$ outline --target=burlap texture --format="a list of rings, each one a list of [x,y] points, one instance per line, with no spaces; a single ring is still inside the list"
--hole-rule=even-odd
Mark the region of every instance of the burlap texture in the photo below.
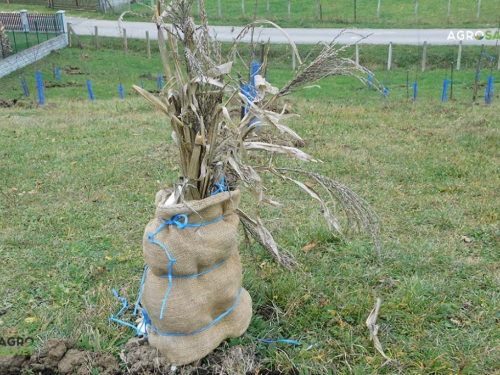
[[[168,274],[168,258],[165,252],[160,246],[153,244],[149,241],[148,235],[155,232],[162,224],[161,219],[170,220],[177,215],[184,214],[188,216],[189,223],[193,224],[206,223],[224,216],[223,220],[201,227],[189,227],[179,230],[175,225],[168,225],[153,238],[165,245],[173,258],[177,260],[173,267],[173,273],[177,275],[190,275],[200,273],[229,258],[232,252],[238,248],[238,215],[234,212],[240,200],[240,191],[230,192],[224,192],[202,200],[190,202],[189,204],[180,204],[163,207],[162,205],[167,197],[163,190],[157,194],[157,203],[156,218],[150,221],[146,227],[143,239],[143,250],[146,263],[154,274],[158,276]]]
[[[243,289],[237,304],[231,312],[208,329],[194,335],[190,334],[206,327],[235,304],[241,288],[242,278],[242,269],[238,248],[237,229],[239,218],[234,212],[240,199],[239,191],[221,193],[203,200],[185,204],[162,207],[167,194],[161,191],[157,196],[156,218],[151,221],[146,228],[144,238],[144,254],[149,267],[144,284],[141,303],[146,310],[153,326],[160,332],[168,334],[186,334],[186,336],[163,336],[148,327],[148,336],[150,344],[157,348],[172,365],[184,365],[202,358],[211,352],[226,338],[240,336],[245,332],[250,322],[252,312],[251,299],[247,291]],[[162,222],[159,218],[170,220],[178,214],[186,214],[190,223],[206,223],[223,216],[222,220],[201,227],[180,229],[173,225],[168,225],[155,236],[154,240],[164,244],[173,258],[177,260],[172,269],[172,275],[183,276],[198,274],[210,270],[205,274],[192,278],[173,278],[171,291],[168,297],[162,320],[160,316],[162,303],[169,286],[168,278],[159,276],[168,274],[169,260],[163,249],[149,241],[148,235],[156,231]],[[209,270],[222,261],[226,261],[216,268]]]

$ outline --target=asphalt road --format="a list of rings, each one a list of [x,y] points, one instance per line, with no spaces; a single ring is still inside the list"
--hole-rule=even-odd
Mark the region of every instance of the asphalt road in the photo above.
[[[343,44],[353,43],[365,37],[360,43],[386,45],[390,43],[397,44],[420,45],[426,42],[433,45],[457,45],[462,37],[464,45],[479,45],[483,44],[493,46],[500,43],[497,39],[485,40],[476,40],[473,36],[477,33],[481,36],[488,30],[494,35],[497,30],[493,29],[382,29],[347,29],[338,39],[338,43]],[[90,19],[67,17],[67,22],[71,23],[76,33],[80,35],[94,35],[94,27],[98,26],[99,36],[120,37],[120,32],[117,21],[98,20]],[[326,28],[322,29],[302,28],[289,28],[284,29],[297,44],[315,44],[319,42],[330,42],[340,34],[343,29]],[[145,39],[145,32],[149,31],[150,39],[157,39],[157,29],[153,23],[139,22],[122,22],[122,28],[126,29],[127,37],[132,38]],[[283,44],[289,42],[284,34],[278,29],[267,27],[268,28],[257,29],[254,37],[257,42],[271,40],[272,43]],[[219,41],[230,42],[239,32],[242,27],[220,26],[211,26],[210,29],[216,34]],[[243,40],[250,41],[249,33]],[[452,31],[454,38],[449,38]]]

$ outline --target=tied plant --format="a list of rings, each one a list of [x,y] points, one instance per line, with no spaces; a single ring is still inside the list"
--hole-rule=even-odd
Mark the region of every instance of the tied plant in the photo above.
[[[321,45],[321,51],[308,65],[302,60],[295,44],[286,32],[271,21],[257,20],[243,28],[235,40],[227,56],[222,56],[221,45],[210,34],[203,0],[198,0],[202,25],[196,25],[191,15],[194,0],[173,0],[168,5],[159,0],[154,16],[158,31],[159,49],[166,75],[166,83],[158,97],[137,86],[133,88],[165,114],[172,128],[172,137],[179,151],[182,176],[168,201],[178,203],[204,199],[220,189],[222,183],[230,191],[240,186],[245,187],[255,197],[256,209],[253,215],[237,211],[244,228],[281,264],[290,269],[294,259],[280,251],[270,232],[266,229],[260,216],[261,204],[280,205],[266,197],[261,174],[270,173],[285,181],[297,185],[319,203],[330,230],[343,237],[343,231],[337,218],[330,208],[337,203],[341,205],[346,216],[348,228],[357,227],[368,232],[372,237],[380,259],[380,252],[377,236],[378,225],[375,213],[366,202],[345,186],[325,176],[305,170],[262,165],[252,165],[249,153],[257,151],[283,155],[306,162],[317,162],[314,158],[298,148],[266,142],[260,135],[259,129],[267,127],[301,142],[302,138],[282,122],[292,116],[278,106],[280,98],[308,87],[320,79],[337,75],[352,76],[364,82],[369,71],[349,59],[340,56],[349,46],[338,46],[335,40],[330,43]],[[241,74],[236,72],[231,59],[237,46],[249,32],[252,36],[251,47],[255,28],[258,24],[276,27],[287,37],[299,64],[294,77],[280,89],[273,86],[260,74],[266,69],[269,44],[260,71],[254,77],[254,92],[250,99],[241,89]],[[319,191],[299,179],[312,180],[320,187]],[[245,111],[233,110],[233,106],[244,107]]]

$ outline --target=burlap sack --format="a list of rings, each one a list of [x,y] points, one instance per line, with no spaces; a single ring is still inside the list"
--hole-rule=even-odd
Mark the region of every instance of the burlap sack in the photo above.
[[[174,365],[188,364],[204,357],[217,347],[225,338],[241,336],[248,327],[252,312],[250,295],[241,287],[242,279],[242,272],[237,235],[238,217],[234,211],[240,199],[239,191],[221,193],[203,200],[185,204],[162,207],[167,194],[161,193],[157,195],[157,206],[156,217],[146,227],[143,244],[146,262],[149,266],[143,288],[141,303],[147,312],[152,326],[156,329],[148,328],[148,338],[151,345],[155,347]],[[189,276],[209,271],[194,278],[173,278],[171,290],[161,320],[160,314],[164,298],[169,286],[168,277],[159,277],[168,275],[169,258],[161,247],[150,242],[149,235],[155,232],[162,223],[160,219],[169,220],[180,214],[187,214],[189,223],[207,223],[222,217],[223,219],[201,227],[180,229],[174,225],[167,225],[153,239],[164,244],[173,258],[177,260],[172,267],[172,275],[177,276]],[[199,333],[191,334],[207,327],[223,314],[231,309],[228,314],[211,326]]]

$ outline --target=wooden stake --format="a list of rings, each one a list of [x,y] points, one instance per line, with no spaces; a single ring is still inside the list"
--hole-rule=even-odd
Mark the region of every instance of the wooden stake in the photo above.
[[[288,19],[290,22],[291,16],[291,0],[288,0]]]
[[[427,42],[425,41],[423,45],[422,63],[422,72],[425,72],[426,68],[426,64],[427,48]]]
[[[95,31],[95,46],[96,50],[99,49],[98,30],[98,26],[96,26],[94,27]]]
[[[267,0],[267,18],[270,19],[270,7],[269,0]]]
[[[356,61],[356,65],[360,66],[359,65],[359,44],[357,44],[355,45]]]
[[[477,97],[478,86],[479,82],[479,78],[481,62],[484,50],[484,44],[482,44],[481,52],[479,56],[478,62],[476,70],[475,81],[474,87],[473,102],[475,102]]]
[[[478,4],[477,13],[476,21],[479,21],[480,15],[481,4],[481,0],[478,0]]]
[[[406,88],[407,96],[407,102],[409,99],[409,78],[410,72],[411,71],[407,70]]]
[[[221,5],[221,0],[218,0],[218,12],[219,18],[222,18]]]
[[[316,20],[319,20],[319,0],[316,0]]]
[[[418,0],[415,0],[415,4],[414,17],[414,21],[417,22],[418,20]]]
[[[125,54],[128,54],[128,45],[127,40],[126,29],[123,29],[123,39]]]
[[[457,61],[457,66],[456,70],[459,71],[461,67],[462,49],[463,44],[461,40],[459,43],[459,47]]]
[[[391,69],[392,61],[392,42],[390,42],[389,45],[388,59],[387,66],[387,70],[389,70]]]
[[[451,6],[451,0],[448,0],[447,16],[447,20],[448,24],[450,22]]]
[[[295,71],[296,69],[296,58],[295,53],[292,49],[292,70]]]
[[[357,21],[357,0],[354,0],[354,23],[358,22]]]
[[[454,99],[453,98],[453,80],[454,68],[453,63],[449,64],[451,65],[451,69],[450,86],[450,100]]]
[[[245,5],[244,0],[242,0],[242,14],[244,18],[245,16]]]
[[[149,33],[150,32],[146,31],[146,35],[147,49],[147,54],[149,59],[151,59],[151,51],[150,42]]]
[[[381,0],[378,0],[377,11],[377,20],[378,22],[380,18],[381,4]]]

